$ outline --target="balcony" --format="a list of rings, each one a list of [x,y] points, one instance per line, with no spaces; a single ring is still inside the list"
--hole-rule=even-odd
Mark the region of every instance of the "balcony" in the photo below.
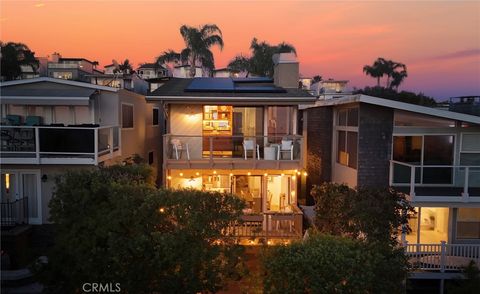
[[[480,203],[480,166],[464,166],[442,165],[415,165],[391,160],[390,165],[390,186],[394,187],[399,191],[406,193],[410,196],[410,200],[414,203],[476,203]]]
[[[468,265],[470,261],[474,261],[478,267],[480,264],[480,244],[448,244],[443,241],[439,244],[405,244],[405,250],[406,254],[409,258],[410,263],[414,271],[440,272],[444,273],[449,272],[461,271],[464,267]]]
[[[54,126],[0,126],[1,136],[0,142],[1,146],[0,164],[91,164],[96,165],[100,162],[104,161],[120,154],[120,138],[121,134],[118,126],[70,126],[66,127]]]
[[[239,239],[247,245],[253,245],[258,244],[263,241],[267,243],[269,239],[273,240],[292,239],[300,239],[303,235],[303,215],[300,209],[294,206],[294,210],[290,212],[278,212],[270,211],[259,214],[247,214],[243,215],[240,222],[232,225],[224,232],[225,236]]]
[[[253,169],[301,169],[303,166],[303,138],[297,135],[283,136],[197,136],[175,135],[168,134],[163,137],[164,163],[165,169]]]

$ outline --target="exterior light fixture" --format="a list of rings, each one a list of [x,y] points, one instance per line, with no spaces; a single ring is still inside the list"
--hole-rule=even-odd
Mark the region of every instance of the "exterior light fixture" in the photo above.
[[[301,175],[301,172],[299,171],[297,171],[297,175]]]
[[[272,243],[270,240],[268,241],[267,242],[268,245],[272,245]]]
[[[292,177],[293,182],[294,181],[296,180],[296,176],[294,174]]]
[[[160,213],[164,213],[165,211],[165,210],[162,206],[159,210]]]
[[[182,177],[184,176],[182,175],[184,175],[181,171],[179,175]]]
[[[215,170],[214,169],[213,174],[217,174],[217,171]]]
[[[6,193],[9,193],[10,187],[10,175],[11,174],[7,173],[5,175],[5,185]]]
[[[265,178],[267,175],[268,177],[268,173],[264,173]]]
[[[168,176],[167,179],[170,180],[173,178],[170,176]]]
[[[307,174],[309,173],[305,172],[303,174],[305,177],[309,175]]]
[[[282,173],[281,176],[282,178],[284,175],[284,173]]]
[[[196,172],[196,176],[199,176],[201,174],[198,172]]]
[[[251,174],[251,172],[248,172],[247,175],[250,176]]]

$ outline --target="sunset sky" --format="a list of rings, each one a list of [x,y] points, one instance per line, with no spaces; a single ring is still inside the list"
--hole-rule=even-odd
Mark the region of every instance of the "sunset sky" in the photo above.
[[[135,65],[144,62],[151,62],[162,52],[170,48],[179,51],[184,47],[178,28],[183,24],[198,25],[206,23],[215,23],[222,29],[225,46],[223,51],[214,49],[216,68],[225,67],[230,59],[239,53],[249,54],[248,47],[253,37],[275,44],[285,40],[297,48],[301,74],[308,77],[319,74],[325,78],[345,79],[350,80],[350,86],[361,87],[375,84],[374,79],[365,76],[362,72],[363,65],[372,63],[378,56],[405,63],[408,68],[409,76],[400,89],[423,92],[442,100],[450,96],[469,95],[480,95],[480,1],[463,2],[459,1],[388,2],[382,1],[345,1],[341,2],[311,1],[181,1],[17,1],[0,0],[0,29],[1,41],[25,42],[38,56],[45,56],[57,51],[65,57],[81,57],[99,61],[102,66],[111,63],[112,59],[121,60],[128,58]]]

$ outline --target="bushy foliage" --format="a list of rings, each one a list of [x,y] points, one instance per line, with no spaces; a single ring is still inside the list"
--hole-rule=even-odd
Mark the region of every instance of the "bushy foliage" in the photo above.
[[[386,254],[383,247],[350,238],[318,234],[311,237],[302,243],[294,243],[290,245],[268,248],[262,260],[265,272],[264,285],[264,293],[404,293],[403,284],[406,273],[406,260],[400,248]]]
[[[480,293],[480,271],[476,263],[472,260],[463,270],[464,279],[455,280],[451,280],[449,285],[447,288],[447,293],[452,294],[473,294]]]
[[[20,43],[10,42],[4,43],[0,41],[1,52],[0,56],[1,64],[1,75],[3,79],[7,81],[16,79],[22,74],[22,70],[21,66],[29,66],[32,68],[33,72],[37,72],[39,65],[39,61],[34,57],[35,53],[30,50],[26,44]]]
[[[220,289],[229,278],[237,276],[241,265],[241,248],[227,240],[219,245],[218,240],[226,227],[240,216],[244,204],[242,200],[231,195],[190,190],[180,190],[156,189],[149,181],[149,169],[142,165],[128,165],[67,173],[58,180],[57,187],[50,205],[51,219],[56,225],[55,246],[49,256],[49,263],[41,274],[49,292],[66,293],[76,293],[85,282],[120,283],[122,293],[195,293],[205,291],[214,292]]]
[[[438,103],[431,97],[427,96],[422,93],[417,93],[406,91],[397,92],[396,90],[382,87],[364,87],[366,88],[354,91],[354,94],[362,94],[391,100],[413,104],[430,107],[435,107]]]
[[[359,187],[356,191],[343,184],[325,183],[320,186],[315,186],[310,193],[315,200],[315,209],[316,213],[315,222],[315,228],[321,233],[348,236],[354,238],[362,238],[369,242],[375,242],[387,245],[396,246],[398,242],[399,228],[403,227],[409,230],[408,223],[408,211],[413,211],[413,209],[409,204],[404,195],[390,188],[373,188]]]

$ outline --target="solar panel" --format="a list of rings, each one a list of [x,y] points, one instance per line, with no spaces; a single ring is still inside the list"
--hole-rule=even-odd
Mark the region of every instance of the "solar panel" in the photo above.
[[[285,89],[271,85],[258,85],[256,84],[272,83],[272,80],[268,78],[244,78],[240,79],[224,78],[194,78],[190,83],[184,90],[186,92],[204,92],[227,93],[286,93]],[[240,85],[235,85],[238,83]],[[251,85],[247,85],[250,83]]]
[[[234,84],[231,78],[194,78],[184,91],[191,92],[200,92],[219,91],[234,92]]]

